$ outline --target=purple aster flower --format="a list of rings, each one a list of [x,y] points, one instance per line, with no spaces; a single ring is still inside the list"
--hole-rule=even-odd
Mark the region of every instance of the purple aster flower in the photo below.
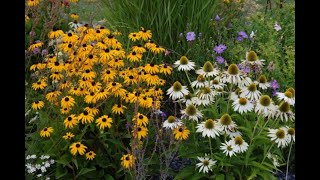
[[[274,90],[278,89],[280,87],[276,80],[271,80],[270,83],[271,88]]]
[[[187,41],[191,41],[195,40],[195,38],[196,36],[194,32],[188,32],[186,37]]]
[[[219,22],[221,19],[218,14],[217,16],[216,14],[215,21]]]
[[[129,129],[130,125],[131,124],[127,122],[125,125],[126,128]]]
[[[162,112],[161,115],[161,117],[166,118],[167,117],[166,113]]]
[[[272,96],[277,96],[277,92],[279,91],[273,90],[272,91]]]
[[[251,70],[249,66],[244,66],[244,68],[241,64],[237,64],[237,65],[239,69],[240,70],[246,73],[249,73],[250,71]]]
[[[39,48],[35,48],[33,51],[34,54],[36,54],[40,53],[40,49]]]
[[[44,50],[42,50],[41,54],[43,55],[41,56],[45,56],[49,53],[48,52],[45,48]]]
[[[240,31],[238,34],[237,40],[239,41],[243,41],[241,40],[248,38],[248,36],[244,31]]]
[[[216,54],[220,54],[224,52],[224,50],[228,47],[223,44],[220,44],[216,46],[215,45],[214,50]]]
[[[217,58],[216,56],[216,60],[219,64],[223,64],[225,61],[225,60],[222,56],[218,56]]]

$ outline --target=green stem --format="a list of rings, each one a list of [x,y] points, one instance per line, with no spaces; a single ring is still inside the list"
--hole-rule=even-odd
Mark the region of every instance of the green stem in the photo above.
[[[232,89],[233,87],[233,83],[231,83],[231,88],[230,86],[229,94],[227,102],[227,113],[229,112],[228,109],[229,111],[229,106],[230,102]]]
[[[269,117],[268,119],[261,130],[258,134],[257,136],[259,136],[269,121],[270,119]]]
[[[213,156],[212,147],[211,138],[209,136],[209,143],[210,147],[211,159]]]
[[[289,152],[287,160],[286,174],[286,179],[284,180],[287,180],[288,173],[289,167],[289,160],[291,152],[292,146],[293,144],[291,140],[291,142]]]
[[[184,71],[187,77],[189,84],[191,85],[191,81],[188,74],[186,70]],[[194,94],[195,91],[193,87],[191,86],[191,88]]]
[[[261,163],[262,164],[267,156],[267,155],[270,151],[274,144],[274,141],[272,144],[265,155],[264,156],[264,157]]]

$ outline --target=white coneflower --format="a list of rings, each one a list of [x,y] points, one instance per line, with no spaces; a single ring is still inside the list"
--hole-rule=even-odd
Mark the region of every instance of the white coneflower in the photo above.
[[[201,160],[201,162],[196,164],[196,166],[200,168],[199,171],[199,172],[203,171],[203,173],[209,173],[207,172],[212,171],[212,166],[216,164],[217,161],[212,160],[208,157],[197,157],[200,162]]]
[[[230,137],[228,138],[233,138],[237,136],[242,136],[242,133],[239,131],[238,131],[236,127],[231,130],[224,131],[226,132],[226,134]]]
[[[281,121],[285,121],[287,122],[289,120],[294,121],[295,119],[295,114],[291,111],[290,106],[291,105],[287,102],[283,101],[277,106],[276,110],[275,115],[276,118],[280,118]]]
[[[289,144],[289,140],[287,136],[288,132],[287,128],[283,127],[278,128],[280,129],[270,129],[269,127],[269,131],[267,136],[271,138],[271,141],[276,141],[274,142],[278,144],[278,147],[282,147],[282,148],[287,146]]]
[[[295,128],[292,128],[286,127],[287,129],[287,133],[289,141],[289,144],[291,141],[295,142]]]
[[[214,120],[210,119],[209,119],[205,121],[200,123],[201,124],[198,124],[196,128],[197,128],[196,132],[202,132],[202,136],[204,137],[206,136],[210,138],[211,136],[211,138],[215,138],[221,134],[219,133],[223,130],[222,129]]]
[[[241,93],[241,89],[239,88],[238,88],[233,92],[231,92],[230,99],[230,100],[234,101],[238,100]]]
[[[260,75],[257,81],[254,81],[255,84],[260,88],[264,90],[270,87],[270,84],[267,80],[266,76],[264,75]]]
[[[243,88],[248,86],[254,82],[251,80],[252,79],[246,76],[244,76],[244,77],[240,83],[238,85],[239,88]]]
[[[206,81],[203,75],[198,75],[197,79],[195,81],[191,82],[191,86],[196,88],[200,88],[208,85],[208,81]]]
[[[229,140],[231,141],[226,141],[224,144],[223,142],[221,147],[220,145],[220,149],[224,151],[222,152],[226,154],[226,155],[231,157],[233,155],[237,156],[236,155],[236,148],[234,143],[232,142],[234,141]]]
[[[179,59],[181,60],[176,61],[173,66],[174,67],[178,67],[178,71],[187,71],[194,70],[195,64],[195,63],[188,59],[186,56],[183,56]]]
[[[219,70],[215,69],[212,64],[211,62],[207,61],[203,66],[201,69],[196,70],[196,74],[203,75],[205,77],[210,77],[217,76],[219,74]]]
[[[209,105],[212,104],[213,101],[211,101],[208,99],[201,99],[198,97],[193,97],[192,99],[192,103],[197,106],[202,106],[200,105],[207,106]]]
[[[272,99],[267,95],[262,95],[257,102],[256,106],[255,107],[255,111],[256,113],[264,116],[265,117],[273,117],[275,115],[276,109],[275,105],[273,103]]]
[[[232,119],[230,115],[226,113],[227,114],[225,114],[219,119],[218,120],[217,124],[222,127],[222,130],[226,132],[227,131],[231,131],[235,128],[237,127],[237,126]]]
[[[230,141],[234,141],[231,143],[234,143],[235,147],[236,147],[235,150],[237,153],[241,153],[246,151],[247,150],[249,145],[247,144],[249,143],[245,142],[241,136],[236,136]]]
[[[191,104],[190,104],[185,108],[187,109],[181,110],[181,114],[182,114],[181,118],[188,118],[190,120],[197,121],[198,123],[198,119],[202,118],[203,116],[203,114],[197,109],[195,105]]]
[[[225,85],[226,86],[227,85],[223,83],[218,80],[218,78],[215,78],[215,79],[211,81],[210,85],[212,85],[214,89],[223,89]]]
[[[195,92],[195,94],[200,98],[198,99],[205,100],[209,100],[210,102],[214,102],[214,98],[216,94],[214,90],[213,89],[212,90],[213,86],[207,87],[209,86],[204,86],[206,87],[203,87]]]
[[[224,84],[226,82],[231,83],[235,85],[239,84],[243,80],[243,76],[240,72],[238,66],[236,64],[232,64],[228,67],[227,71],[223,72],[223,74],[221,76],[221,80]]]
[[[234,111],[236,111],[240,113],[240,114],[245,113],[252,111],[254,107],[253,105],[248,99],[244,98],[239,98],[232,103],[232,107],[234,108]]]
[[[277,97],[280,101],[283,100],[286,102],[290,103],[289,104],[294,106],[295,102],[295,90],[292,88],[288,88],[285,92],[285,93],[278,92],[276,93]]]
[[[257,54],[253,51],[248,51],[250,52],[246,52],[246,59],[244,60],[242,60],[242,63],[240,64],[245,66],[249,64],[252,65],[257,65],[261,67],[265,64],[262,62],[266,60],[260,59],[259,60]]]
[[[192,100],[192,95],[189,91],[189,93],[183,96],[183,98],[179,99],[178,102],[185,103],[186,105],[186,106],[191,103],[193,103]]]
[[[249,85],[249,86],[241,88],[241,92],[240,97],[245,97],[249,99],[249,100],[253,100],[256,101],[260,98],[261,94],[261,92],[257,90],[256,84],[253,83]]]
[[[183,122],[182,124],[181,120],[171,115],[171,116],[168,117],[167,120],[166,119],[163,123],[163,127],[167,129],[171,129],[174,130],[172,129],[179,127],[177,126],[182,126]]]
[[[174,100],[182,98],[183,96],[188,94],[189,92],[186,86],[182,86],[180,82],[178,81],[176,81],[167,91],[167,96],[168,94],[170,99],[171,97],[173,101]]]

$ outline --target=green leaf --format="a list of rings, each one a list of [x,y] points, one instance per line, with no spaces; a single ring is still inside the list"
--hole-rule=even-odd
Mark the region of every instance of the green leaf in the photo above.
[[[114,179],[111,175],[107,174],[104,176],[105,180],[114,180]]]
[[[233,173],[227,173],[226,176],[226,180],[235,180],[235,175],[234,177]]]
[[[181,171],[181,172],[176,175],[174,179],[175,180],[185,179],[191,175],[194,174],[194,168],[193,166],[189,166],[185,168]]]
[[[78,168],[79,170],[78,166],[78,163],[76,159],[74,159],[76,158],[72,159],[72,161],[75,165],[77,170]]]
[[[126,150],[124,146],[123,146],[119,140],[111,139],[106,139],[106,141],[108,141],[116,145],[117,145],[124,150]]]
[[[218,174],[220,175],[216,175],[215,178],[217,180],[225,180],[225,175],[223,174]]]
[[[94,167],[92,168],[82,168],[79,173],[78,173],[76,177],[78,177],[92,171],[96,170],[96,168]]]

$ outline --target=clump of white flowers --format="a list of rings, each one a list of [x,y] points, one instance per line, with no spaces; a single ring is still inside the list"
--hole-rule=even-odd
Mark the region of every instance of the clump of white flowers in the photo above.
[[[54,159],[50,159],[50,156],[48,155],[41,155],[40,157],[36,157],[38,156],[34,154],[32,155],[27,155],[26,160],[26,165],[25,163],[27,173],[30,174],[34,175],[37,177],[43,177],[45,176],[45,172],[47,172],[47,169],[51,167],[55,162]],[[46,177],[46,179],[51,179],[48,177]]]

